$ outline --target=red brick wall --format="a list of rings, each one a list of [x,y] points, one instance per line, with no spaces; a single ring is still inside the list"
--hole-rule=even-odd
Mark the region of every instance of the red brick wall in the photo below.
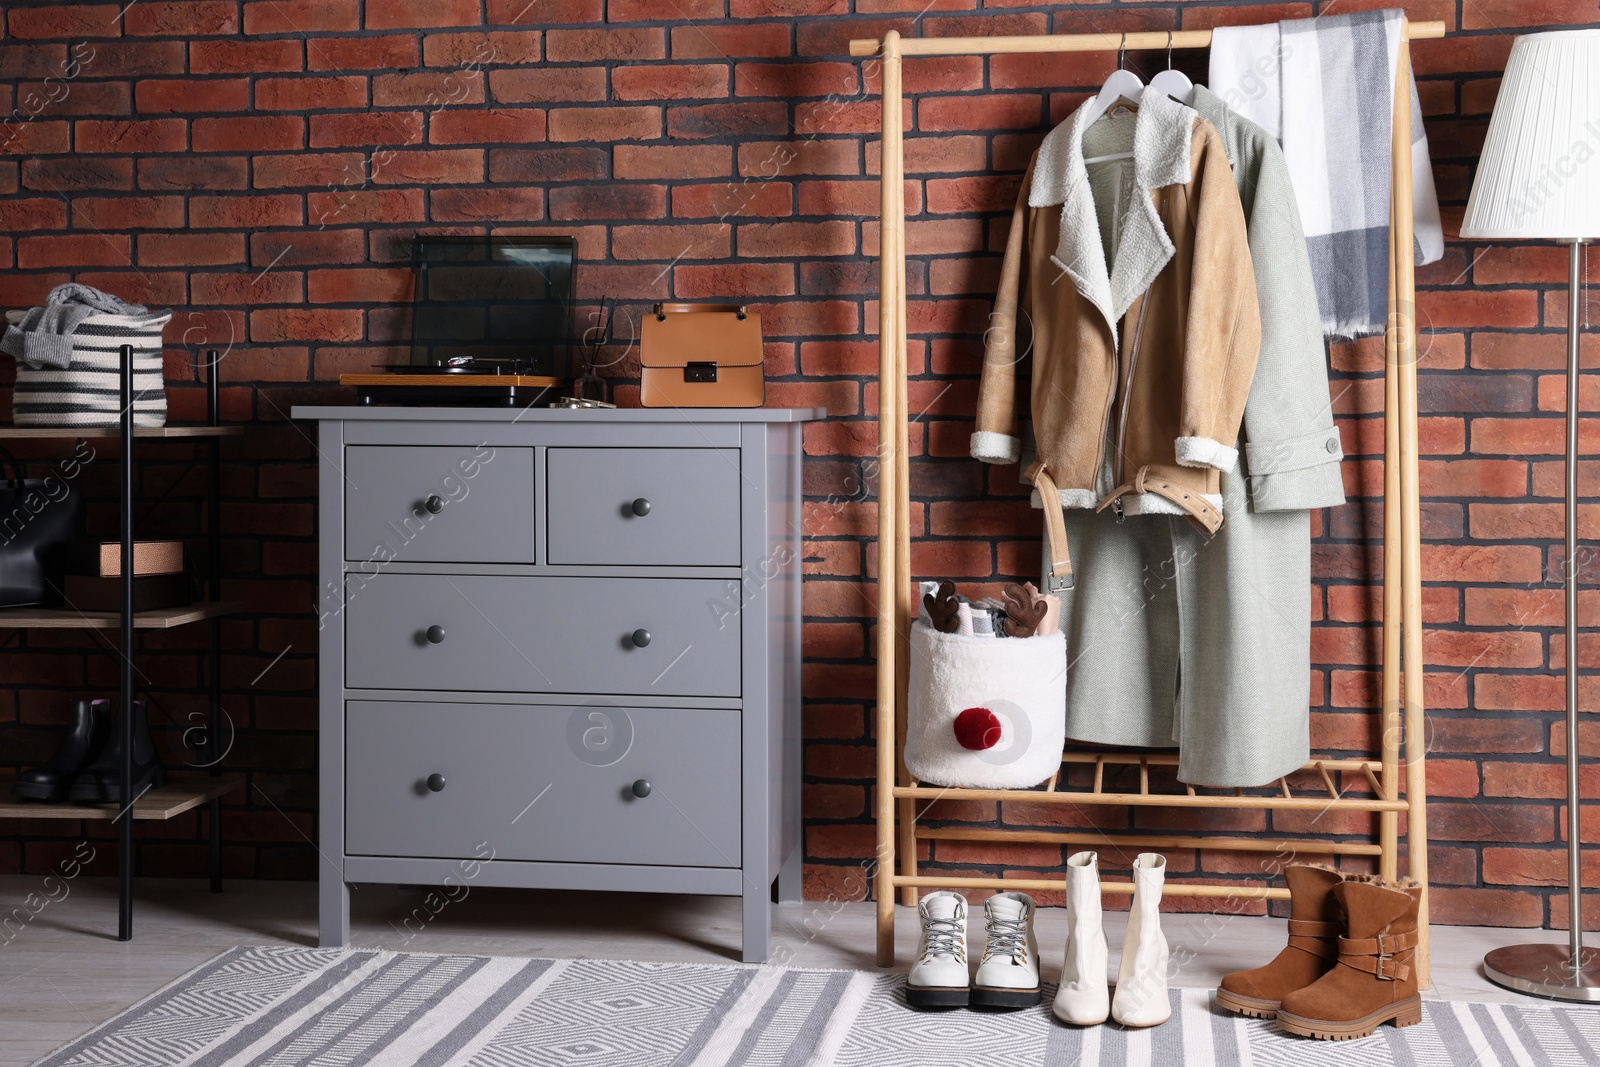
[[[0,305],[26,306],[69,277],[176,309],[167,368],[174,417],[197,418],[203,409],[190,349],[226,346],[224,412],[251,432],[226,450],[228,585],[252,610],[226,626],[226,707],[241,729],[228,762],[252,787],[228,802],[226,863],[232,876],[309,877],[315,873],[314,488],[312,429],[285,421],[291,403],[336,398],[335,376],[395,357],[405,329],[406,241],[415,231],[577,233],[583,297],[622,296],[631,315],[655,299],[747,298],[765,313],[773,403],[825,404],[835,418],[807,429],[807,875],[812,896],[852,892],[872,847],[869,622],[873,600],[877,108],[873,64],[848,59],[846,41],[890,28],[932,34],[1195,28],[1378,4],[1105,2],[1052,5],[1019,0],[725,0],[143,0],[135,4],[8,2],[0,84]],[[1558,248],[1479,246],[1452,239],[1445,260],[1421,271],[1423,468],[1435,918],[1525,925],[1562,921],[1559,623],[1563,258]],[[982,584],[1036,573],[1035,522],[1007,469],[987,470],[965,458],[978,357],[1007,209],[1032,146],[1109,72],[1111,56],[918,60],[907,63],[912,396],[915,570]],[[1332,351],[1351,503],[1316,521],[1315,746],[1324,752],[1366,752],[1375,742],[1377,552],[1382,344],[1369,342]],[[1513,31],[1595,18],[1590,0],[1419,0],[1410,15],[1448,22],[1452,39],[1414,46],[1448,232],[1453,237]],[[7,762],[38,759],[68,696],[115,679],[105,648],[74,633],[26,633],[0,654],[10,692],[0,702]],[[1320,834],[1365,833],[1370,819],[1054,808],[1006,811],[1005,823]],[[170,752],[201,685],[197,632],[149,636],[141,664],[162,704]],[[145,489],[170,494],[151,514],[150,531],[192,529],[198,488],[183,448],[151,449]],[[144,870],[194,874],[204,863],[198,822],[142,829]],[[77,827],[0,825],[0,870],[45,869]],[[948,869],[1059,870],[1059,849],[939,846],[934,857]],[[1175,871],[1248,878],[1259,856],[1172,857]],[[941,818],[996,822],[992,804],[935,811]],[[1178,60],[1202,76],[1203,55]],[[1132,56],[1149,73],[1161,55]]]

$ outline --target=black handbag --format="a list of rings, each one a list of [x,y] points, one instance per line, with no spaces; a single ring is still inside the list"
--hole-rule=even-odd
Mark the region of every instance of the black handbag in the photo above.
[[[82,494],[57,472],[44,478],[26,479],[22,467],[8,451],[0,447],[0,466],[10,466],[10,479],[0,478],[0,608],[58,602],[61,580],[59,555],[67,542],[83,535],[85,508]]]

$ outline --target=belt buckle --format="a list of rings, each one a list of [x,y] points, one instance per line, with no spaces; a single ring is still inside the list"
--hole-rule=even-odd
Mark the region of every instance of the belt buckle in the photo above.
[[[1064,576],[1057,576],[1052,574],[1046,577],[1046,591],[1053,594],[1073,590],[1075,583],[1074,576],[1070,575]]]
[[[1385,935],[1379,933],[1375,938],[1378,949],[1375,975],[1382,980],[1395,981],[1395,975],[1391,973],[1386,973],[1388,964],[1392,963],[1394,956],[1393,952],[1387,949],[1385,943]]]

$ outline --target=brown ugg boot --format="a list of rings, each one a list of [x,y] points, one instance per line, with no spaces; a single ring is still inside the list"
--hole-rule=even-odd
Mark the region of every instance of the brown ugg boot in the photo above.
[[[1284,995],[1311,985],[1329,971],[1338,957],[1337,939],[1345,932],[1343,917],[1333,891],[1344,877],[1336,868],[1320,864],[1295,864],[1286,867],[1283,872],[1291,894],[1291,913],[1288,923],[1288,943],[1271,962],[1263,966],[1226,975],[1214,997],[1218,1006],[1245,1016],[1270,1019],[1276,1016]]]
[[[1339,939],[1338,965],[1312,985],[1284,996],[1276,1019],[1280,1028],[1292,1034],[1323,1039],[1341,1040],[1369,1036],[1383,1021],[1402,1027],[1421,1022],[1422,1012],[1415,966],[1421,886],[1413,880],[1351,879],[1338,884],[1333,891],[1346,916],[1347,934]]]

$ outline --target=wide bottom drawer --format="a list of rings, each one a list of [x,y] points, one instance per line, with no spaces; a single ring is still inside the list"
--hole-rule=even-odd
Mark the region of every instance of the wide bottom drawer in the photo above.
[[[346,704],[346,852],[351,855],[480,859],[491,855],[499,859],[736,868],[741,862],[740,712],[733,710],[666,709],[351,701]]]

